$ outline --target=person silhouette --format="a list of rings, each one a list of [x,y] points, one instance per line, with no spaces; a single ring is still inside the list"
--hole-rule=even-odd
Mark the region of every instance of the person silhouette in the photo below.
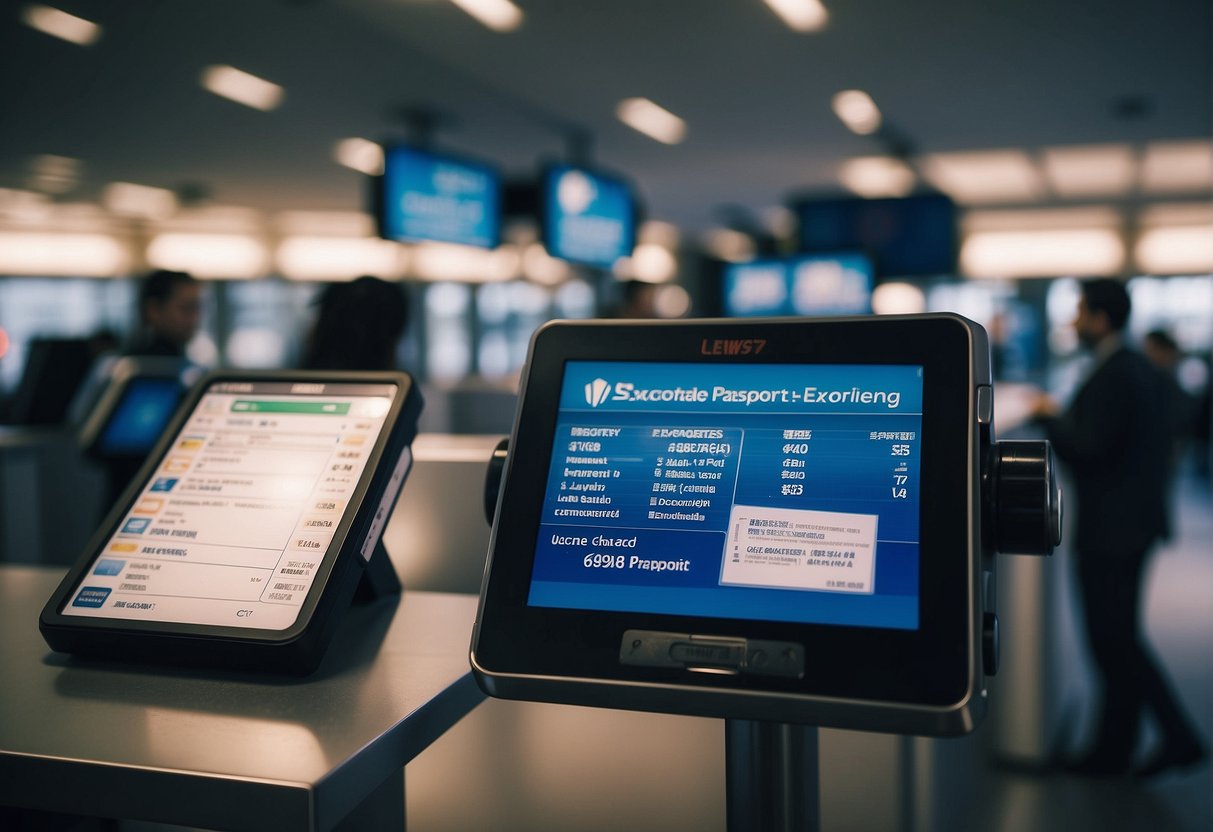
[[[371,276],[363,276],[349,282],[333,283],[325,287],[317,301],[318,315],[307,339],[302,362],[303,369],[344,370],[386,370],[396,368],[396,349],[404,333],[408,318],[408,300],[400,286]]]
[[[1100,692],[1094,741],[1084,754],[1066,766],[1077,774],[1112,777],[1131,772],[1142,778],[1205,761],[1208,753],[1151,654],[1142,633],[1140,615],[1142,584],[1148,555],[1156,542],[1168,535],[1167,485],[1171,467],[1172,425],[1165,379],[1141,354],[1126,347],[1122,334],[1130,314],[1130,298],[1122,281],[1097,279],[1083,282],[1074,327],[1081,342],[1094,353],[1094,367],[1064,413],[1044,395],[1035,403],[1034,412],[1058,456],[1072,474],[1077,500],[1074,548],[1086,635],[1097,672]],[[1152,712],[1163,734],[1159,745],[1136,771],[1132,766],[1142,716],[1147,711]]]

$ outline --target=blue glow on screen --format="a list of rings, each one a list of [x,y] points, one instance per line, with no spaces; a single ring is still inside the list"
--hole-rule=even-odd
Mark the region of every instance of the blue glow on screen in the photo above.
[[[543,228],[545,244],[550,256],[609,269],[618,259],[632,254],[636,234],[634,199],[626,183],[584,170],[566,166],[555,166],[547,170],[543,185]]]
[[[915,365],[736,365],[575,361],[567,362],[528,601],[536,606],[908,629],[918,627],[919,478],[922,419],[922,367]]]
[[[103,430],[97,449],[104,455],[140,455],[148,453],[160,437],[184,394],[183,386],[176,379],[135,378],[128,385],[121,400]]]
[[[820,316],[862,314],[870,314],[873,277],[871,261],[862,253],[804,255],[781,259],[767,259],[728,265],[724,273],[724,312],[732,317],[771,316]]]
[[[411,241],[436,241],[488,248],[494,248],[499,242],[501,218],[501,184],[499,175],[488,166],[405,147],[394,147],[386,150],[383,183],[383,212],[381,233],[388,239]]]

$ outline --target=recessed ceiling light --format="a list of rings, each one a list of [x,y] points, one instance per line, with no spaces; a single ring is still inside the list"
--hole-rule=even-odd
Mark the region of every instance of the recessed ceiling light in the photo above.
[[[901,197],[911,193],[916,183],[917,176],[910,167],[898,159],[886,156],[852,158],[844,161],[839,170],[839,179],[842,184],[857,195],[868,198],[891,197]]]
[[[97,41],[101,34],[101,27],[93,22],[52,7],[40,4],[28,4],[22,11],[22,19],[29,26],[48,35],[83,46],[90,45]]]
[[[521,25],[523,18],[523,13],[516,5],[508,0],[451,0],[451,2],[487,27],[499,32],[509,32],[515,30]]]
[[[851,89],[838,92],[832,98],[832,108],[836,115],[850,130],[860,135],[870,135],[880,128],[881,114],[870,95],[862,90]]]
[[[965,204],[1033,201],[1042,197],[1044,190],[1039,172],[1027,154],[1021,150],[1003,150],[930,154],[924,158],[922,169],[925,177],[937,188],[946,193],[958,202]]]
[[[788,27],[798,32],[813,32],[818,31],[824,27],[828,20],[828,12],[819,0],[765,0],[766,4],[779,16]]]
[[[637,97],[622,100],[616,108],[617,117],[627,125],[657,141],[671,145],[678,144],[685,139],[687,128],[684,120],[647,98]]]
[[[1126,195],[1135,181],[1135,165],[1132,150],[1128,144],[1098,145],[1044,148],[1042,155],[1045,176],[1055,193],[1060,197],[1075,199]]]
[[[258,110],[268,111],[280,106],[285,90],[278,85],[254,75],[226,65],[214,65],[206,68],[202,73],[201,82],[204,88],[217,95]]]

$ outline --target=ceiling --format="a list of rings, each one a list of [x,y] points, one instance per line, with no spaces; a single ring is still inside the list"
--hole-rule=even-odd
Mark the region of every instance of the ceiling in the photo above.
[[[1213,4],[1200,0],[1152,4],[1122,0],[1025,0],[998,4],[956,0],[824,0],[831,22],[821,33],[798,34],[785,27],[760,0],[516,0],[526,19],[512,34],[491,31],[445,0],[48,0],[103,27],[100,39],[87,48],[55,39],[21,24],[18,4],[5,4],[0,28],[0,189],[29,188],[32,160],[44,153],[80,160],[78,182],[53,198],[59,201],[96,201],[106,183],[121,181],[194,192],[217,204],[281,210],[355,210],[364,207],[364,179],[333,161],[334,143],[354,135],[379,140],[406,136],[401,110],[428,107],[442,114],[436,145],[491,160],[513,177],[530,174],[539,159],[564,153],[570,132],[588,131],[595,163],[627,175],[636,183],[651,216],[695,233],[718,225],[730,215],[763,219],[793,191],[839,192],[838,171],[845,159],[886,152],[884,138],[853,135],[830,111],[831,97],[842,88],[868,90],[911,158],[956,151],[1017,149],[1035,163],[1048,147],[1116,143],[1142,154],[1152,141],[1209,140],[1213,130]],[[284,103],[269,113],[214,96],[198,84],[204,66],[227,63],[284,86]],[[668,147],[631,130],[613,117],[618,100],[646,95],[686,119],[686,141]],[[1179,196],[1207,201],[1212,185],[1202,181]],[[1066,202],[1047,190],[1030,198],[1035,204]],[[1130,186],[1114,199],[1137,203],[1143,195]]]

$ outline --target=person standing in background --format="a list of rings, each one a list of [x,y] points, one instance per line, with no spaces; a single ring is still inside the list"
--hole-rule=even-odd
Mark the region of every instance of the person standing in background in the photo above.
[[[1096,718],[1096,735],[1090,748],[1067,768],[1076,773],[1093,776],[1116,776],[1132,772],[1141,778],[1203,762],[1208,753],[1145,642],[1141,627],[1141,592],[1148,556],[1155,543],[1169,535],[1167,498],[1173,446],[1171,403],[1164,378],[1141,354],[1126,347],[1122,335],[1130,314],[1130,298],[1123,283],[1110,278],[1083,282],[1074,326],[1080,342],[1093,353],[1094,367],[1064,413],[1045,395],[1035,403],[1034,412],[1062,462],[1070,469],[1077,494],[1075,550],[1078,583],[1087,638],[1098,676],[1102,699]],[[1142,714],[1149,709],[1157,719],[1162,735],[1161,743],[1138,769],[1132,767]]]
[[[387,370],[396,368],[396,352],[408,320],[408,301],[401,286],[370,276],[363,276],[349,282],[328,284],[321,293],[317,302],[318,313],[304,349],[302,368],[318,370]]]
[[[149,274],[142,280],[139,291],[139,314],[140,330],[126,351],[126,355],[184,358],[187,346],[197,333],[201,323],[203,303],[201,283],[188,273],[176,271],[158,270]]]

